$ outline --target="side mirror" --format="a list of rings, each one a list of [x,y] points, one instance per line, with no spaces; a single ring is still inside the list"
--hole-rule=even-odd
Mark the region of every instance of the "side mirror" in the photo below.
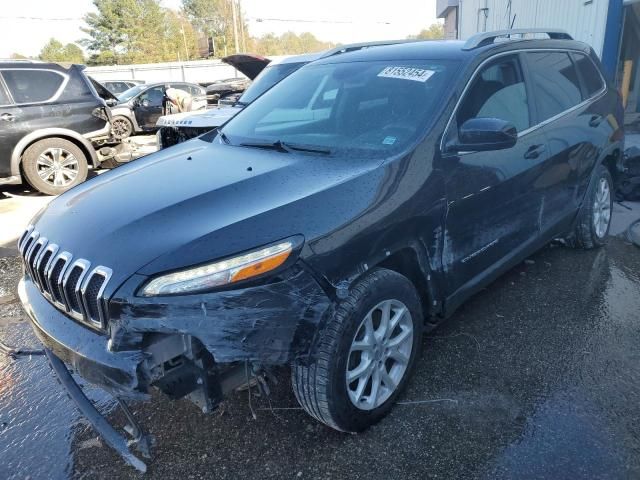
[[[146,98],[140,101],[139,100],[139,104],[143,107],[149,107],[151,103],[150,100]]]
[[[489,151],[507,149],[516,145],[518,135],[516,127],[510,122],[495,118],[473,118],[464,122],[459,131],[457,144],[450,145],[448,151]]]
[[[109,99],[107,100],[106,101],[106,105],[110,107],[117,105],[117,100],[113,99]]]

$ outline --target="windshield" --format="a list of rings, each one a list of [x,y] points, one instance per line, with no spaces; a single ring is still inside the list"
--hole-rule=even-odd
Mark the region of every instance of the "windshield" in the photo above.
[[[303,63],[289,63],[285,64],[278,64],[265,67],[263,71],[258,75],[239,99],[239,103],[244,104],[248,104],[252,102],[270,88],[299,68],[305,64]]]
[[[404,60],[308,65],[283,80],[228,122],[222,130],[225,140],[234,145],[256,146],[269,144],[314,147],[319,151],[357,150],[364,156],[384,156],[403,149],[425,132],[426,125],[433,119],[436,107],[445,96],[458,62],[452,61]]]
[[[119,95],[117,97],[120,102],[125,102],[129,100],[134,97],[146,88],[146,85],[137,85],[135,86],[130,88]]]

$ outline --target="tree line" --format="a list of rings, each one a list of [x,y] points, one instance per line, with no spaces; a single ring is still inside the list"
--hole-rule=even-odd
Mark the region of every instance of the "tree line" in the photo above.
[[[96,11],[84,15],[85,26],[81,29],[88,37],[78,42],[85,50],[73,43],[65,45],[53,37],[42,49],[38,58],[47,61],[100,65],[150,63],[198,59],[210,56],[219,57],[238,52],[249,52],[267,56],[312,52],[334,47],[335,43],[321,41],[309,32],[298,34],[289,31],[279,36],[271,33],[258,37],[251,36],[238,0],[182,0],[181,10],[177,12],[161,6],[160,0],[92,0]],[[435,24],[415,35],[407,38],[423,39],[444,38],[442,24]],[[25,57],[14,53],[13,58]]]

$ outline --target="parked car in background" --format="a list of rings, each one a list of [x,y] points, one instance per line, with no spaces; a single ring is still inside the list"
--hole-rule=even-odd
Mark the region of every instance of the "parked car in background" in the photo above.
[[[65,67],[50,62],[0,62],[0,178],[0,184],[18,184],[25,180],[35,189],[46,194],[57,195],[82,182],[87,178],[88,169],[99,166],[100,160],[94,148],[96,143],[108,138],[110,133],[110,112],[104,100],[100,98],[80,65]]]
[[[252,384],[264,385],[274,366],[289,365],[293,391],[302,408],[319,421],[342,432],[360,432],[385,417],[406,385],[422,346],[423,333],[436,327],[467,299],[556,237],[573,247],[592,248],[605,244],[611,219],[612,195],[624,152],[623,111],[619,93],[606,82],[594,50],[561,31],[548,31],[550,39],[518,38],[530,29],[478,34],[467,41],[426,41],[364,49],[313,61],[279,82],[219,129],[93,179],[50,203],[35,219],[19,240],[26,273],[19,287],[20,298],[54,368],[77,403],[97,416],[63,364],[67,362],[79,375],[119,397],[146,399],[154,387],[173,398],[189,397],[205,414],[214,410],[228,392]],[[119,451],[127,461],[137,464],[121,438]],[[114,439],[115,433],[94,420],[93,424]]]
[[[201,111],[164,116],[159,118],[157,123],[158,131],[158,145],[160,149],[171,146],[196,137],[223,124],[250,103],[281,80],[306,64],[318,59],[364,48],[407,42],[408,41],[389,41],[358,43],[340,46],[323,52],[291,56],[279,61],[273,61],[257,55],[241,54],[228,56],[221,60],[233,66],[246,76],[252,80],[251,85],[237,99],[235,95],[230,95],[220,102],[218,107]]]
[[[135,86],[138,85],[144,84],[145,82],[141,80],[106,80],[100,82],[102,85],[115,95],[118,95]]]
[[[193,95],[192,110],[206,109],[206,93],[203,87],[195,84],[183,82],[162,82],[149,84],[137,85],[117,96],[119,103],[111,108],[112,118],[112,130],[114,138],[121,140],[126,138],[135,133],[155,131],[157,120],[165,113],[166,89],[171,88],[183,90]]]

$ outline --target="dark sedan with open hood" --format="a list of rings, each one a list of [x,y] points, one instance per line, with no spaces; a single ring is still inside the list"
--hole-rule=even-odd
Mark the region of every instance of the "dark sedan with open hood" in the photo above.
[[[359,432],[384,417],[407,383],[421,347],[423,331],[434,327],[465,299],[554,238],[564,237],[568,245],[590,248],[604,245],[609,227],[613,186],[623,149],[621,99],[602,77],[598,59],[589,47],[560,32],[547,32],[551,39],[493,42],[498,37],[523,31],[479,35],[465,42],[416,42],[360,49],[311,62],[275,85],[219,129],[95,178],[58,197],[34,219],[19,244],[26,268],[19,294],[54,368],[93,425],[130,463],[142,468],[113,429],[94,410],[68,373],[68,368],[118,397],[130,422],[134,421],[123,400],[146,398],[153,387],[176,399],[188,396],[206,413],[214,410],[227,392],[239,388],[258,388],[267,395],[274,365],[290,365],[294,392],[302,407],[315,418],[340,431]],[[132,428],[138,447],[145,445],[141,428]]]

